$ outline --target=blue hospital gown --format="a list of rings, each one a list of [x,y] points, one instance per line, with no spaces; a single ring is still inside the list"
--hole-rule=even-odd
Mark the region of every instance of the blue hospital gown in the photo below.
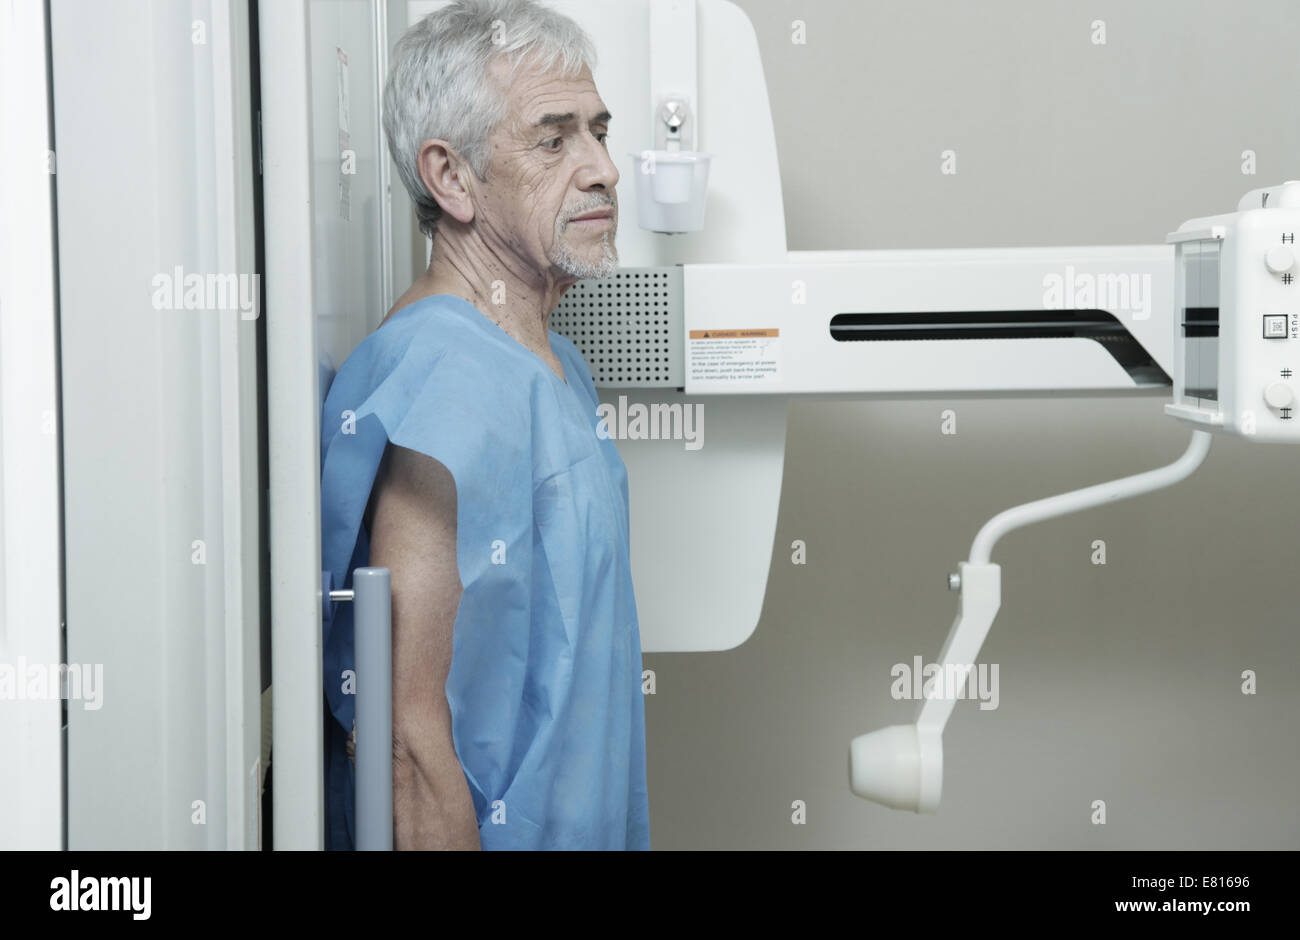
[[[630,567],[627,473],[613,441],[598,436],[597,396],[587,363],[572,342],[553,331],[548,335],[568,381],[464,299],[441,293],[400,309],[355,349],[330,385],[322,416],[322,555],[335,587],[350,586],[350,571],[369,562],[369,538],[362,519],[387,441],[430,455],[450,470],[457,489],[457,561],[463,592],[454,627],[452,660],[445,689],[452,719],[454,744],[470,790],[483,849],[649,849],[641,648]],[[354,848],[354,772],[343,747],[354,718],[354,698],[344,690],[342,675],[353,667],[351,604],[343,603],[325,625],[323,662],[326,708],[326,846],[333,849]]]

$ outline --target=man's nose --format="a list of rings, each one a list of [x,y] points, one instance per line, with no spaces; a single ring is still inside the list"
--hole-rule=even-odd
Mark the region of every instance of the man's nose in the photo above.
[[[597,186],[604,186],[611,200],[620,175],[606,146],[593,135],[589,135],[586,160],[587,165],[584,169],[584,176],[580,181],[583,189],[590,189]]]

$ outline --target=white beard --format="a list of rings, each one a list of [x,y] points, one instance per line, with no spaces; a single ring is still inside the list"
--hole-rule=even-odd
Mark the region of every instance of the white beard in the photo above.
[[[598,243],[601,250],[598,259],[593,261],[594,251],[580,256],[571,249],[562,222],[557,229],[552,256],[547,259],[570,275],[581,279],[592,278],[607,278],[614,274],[618,266],[618,258],[613,229],[603,232]]]

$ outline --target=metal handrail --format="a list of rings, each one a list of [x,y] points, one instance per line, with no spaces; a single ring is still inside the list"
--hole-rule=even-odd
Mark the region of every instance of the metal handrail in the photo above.
[[[355,728],[355,796],[356,850],[361,851],[390,851],[393,847],[392,713],[391,581],[389,568],[363,567],[353,570],[353,589],[329,590],[330,601],[349,601],[353,602],[354,656],[356,677]]]

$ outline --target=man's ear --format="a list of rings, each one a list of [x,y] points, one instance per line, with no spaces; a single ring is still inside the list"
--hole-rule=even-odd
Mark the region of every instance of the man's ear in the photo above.
[[[466,175],[473,172],[465,161],[445,140],[431,139],[423,142],[417,155],[417,165],[421,181],[445,214],[462,223],[471,222],[474,216],[474,206],[465,182]]]

